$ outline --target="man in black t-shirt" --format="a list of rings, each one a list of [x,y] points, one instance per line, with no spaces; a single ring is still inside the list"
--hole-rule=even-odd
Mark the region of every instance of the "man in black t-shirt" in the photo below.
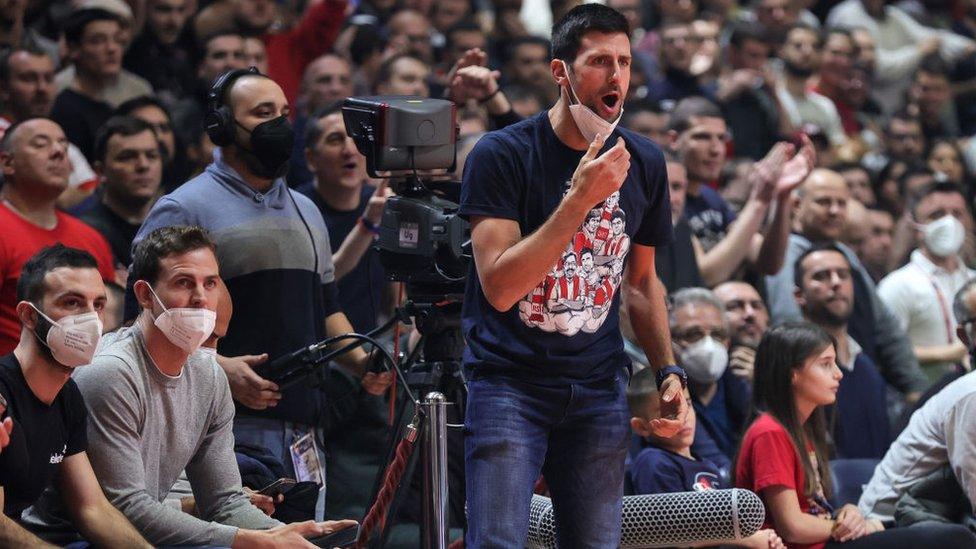
[[[126,269],[131,263],[132,242],[157,197],[162,179],[162,156],[160,142],[153,128],[141,119],[127,116],[118,116],[110,119],[99,129],[95,143],[95,168],[102,178],[102,194],[100,203],[80,218],[101,233],[110,244],[115,259]]]
[[[674,365],[663,288],[654,271],[655,248],[672,240],[665,162],[660,147],[637,133],[615,127],[629,86],[631,54],[627,20],[618,12],[600,4],[584,4],[569,11],[553,28],[551,71],[560,89],[560,100],[548,111],[483,137],[468,156],[464,169],[460,214],[471,219],[474,264],[468,278],[461,323],[468,344],[462,362],[468,374],[465,455],[468,528],[466,547],[524,547],[533,484],[543,472],[555,502],[558,544],[569,547],[614,547],[619,546],[624,463],[629,437],[629,417],[625,396],[627,358],[619,328],[620,293],[626,294],[628,314],[661,387],[662,415],[651,425],[660,436],[670,436],[683,427],[688,407],[683,388],[684,372]]]
[[[309,115],[305,132],[305,159],[313,177],[311,184],[297,188],[317,205],[328,229],[334,264],[340,305],[356,332],[364,334],[377,326],[383,294],[390,294],[388,282],[377,251],[372,248],[384,210],[387,193],[386,180],[379,188],[368,185],[364,158],[346,131],[341,110],[342,102],[334,102]],[[393,311],[386,311],[387,318]]]
[[[0,358],[0,396],[6,404],[4,413],[13,424],[9,444],[0,455],[0,505],[4,506],[0,520],[0,546],[15,547],[43,545],[41,541],[19,524],[22,511],[34,503],[56,477],[75,526],[94,544],[109,547],[150,547],[131,525],[104,497],[87,457],[86,412],[83,399],[71,376],[74,368],[89,363],[101,336],[101,316],[106,300],[106,291],[94,259],[89,253],[58,245],[41,250],[23,266],[18,284],[17,314],[22,324],[21,339],[12,353]]]

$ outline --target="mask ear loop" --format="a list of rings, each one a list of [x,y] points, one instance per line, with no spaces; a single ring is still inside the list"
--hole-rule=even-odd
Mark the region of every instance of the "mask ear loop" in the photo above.
[[[163,304],[161,300],[156,293],[151,285],[147,281],[146,283],[147,287],[149,288],[152,294],[158,303],[163,309],[164,313],[170,310]],[[154,317],[154,321],[157,317]],[[150,309],[151,316],[152,314]]]
[[[578,98],[571,80],[569,76],[570,70],[569,65],[563,60],[559,60],[563,65],[566,72],[566,76],[570,91],[571,96],[570,99],[574,101],[578,104],[583,105]]]
[[[28,304],[42,317],[48,322],[50,323],[52,327],[57,325],[57,323],[39,309],[36,305],[29,301],[28,300]],[[35,326],[31,331],[40,343],[49,349],[50,347],[45,338],[43,338],[38,334]]]
[[[53,321],[50,317],[41,311],[36,305],[31,302],[28,301],[28,304],[40,315],[46,320],[53,325],[57,325],[57,322]]]

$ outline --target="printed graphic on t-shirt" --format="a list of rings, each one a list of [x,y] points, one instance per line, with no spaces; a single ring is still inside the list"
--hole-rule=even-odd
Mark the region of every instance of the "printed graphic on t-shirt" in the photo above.
[[[545,279],[519,302],[520,317],[526,325],[572,337],[581,331],[588,333],[596,332],[605,321],[622,278],[624,260],[630,248],[630,238],[625,232],[626,214],[619,206],[619,191],[609,196],[606,201],[591,210],[583,224],[568,244],[560,260],[554,265]],[[571,182],[567,181],[567,191]]]
[[[720,486],[720,481],[717,475],[712,473],[703,471],[696,474],[695,476],[694,483],[692,487],[694,491],[706,491],[718,489]]]
[[[705,252],[709,251],[722,240],[726,236],[726,232],[723,228],[723,217],[721,212],[713,209],[708,209],[687,217],[688,223]]]

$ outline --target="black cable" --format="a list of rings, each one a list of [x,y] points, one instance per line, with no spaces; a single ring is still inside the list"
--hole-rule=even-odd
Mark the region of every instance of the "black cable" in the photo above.
[[[324,347],[329,346],[344,340],[354,339],[358,342],[349,344],[339,349],[332,351],[314,361],[305,369],[310,370],[304,375],[309,375],[312,368],[324,363],[331,361],[336,357],[346,353],[366,343],[371,344],[382,353],[388,365],[386,369],[396,371],[397,375],[400,379],[404,380],[403,387],[411,401],[416,405],[420,404],[418,400],[405,382],[406,378],[398,365],[395,361],[390,353],[376,340],[371,336],[379,332],[383,326],[370,332],[370,335],[351,333],[334,336],[326,339],[315,345]]]
[[[291,193],[291,190],[284,184],[285,192],[291,200],[303,224],[310,239],[314,257],[314,271],[315,276],[319,276],[318,270],[319,260],[315,239],[309,225],[303,215],[294,197]]]

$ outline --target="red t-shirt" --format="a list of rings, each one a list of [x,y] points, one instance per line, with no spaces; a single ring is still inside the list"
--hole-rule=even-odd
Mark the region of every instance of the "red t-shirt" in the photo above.
[[[345,20],[346,0],[327,0],[311,4],[302,18],[293,28],[283,32],[265,34],[263,38],[267,51],[269,76],[280,85],[290,103],[294,105],[301,87],[301,82],[306,66],[319,56],[331,50]]]
[[[59,242],[67,246],[84,250],[92,254],[97,262],[99,271],[105,281],[115,282],[114,260],[109,246],[102,235],[81,221],[62,212],[57,212],[57,226],[50,231],[28,222],[0,201],[0,356],[5,355],[15,348],[20,338],[21,326],[15,310],[17,302],[16,288],[22,266],[39,250]]]
[[[753,422],[744,436],[735,470],[736,486],[750,490],[763,497],[762,490],[769,487],[780,486],[795,490],[797,494],[799,506],[802,512],[829,517],[829,512],[811,498],[805,497],[805,480],[803,466],[786,429],[769,414],[764,413]],[[786,544],[792,549],[822,549],[826,542],[809,544]],[[762,528],[773,528],[770,513],[767,508],[766,520]],[[812,462],[816,464],[812,448],[808,448]],[[822,495],[822,488],[816,491]]]

